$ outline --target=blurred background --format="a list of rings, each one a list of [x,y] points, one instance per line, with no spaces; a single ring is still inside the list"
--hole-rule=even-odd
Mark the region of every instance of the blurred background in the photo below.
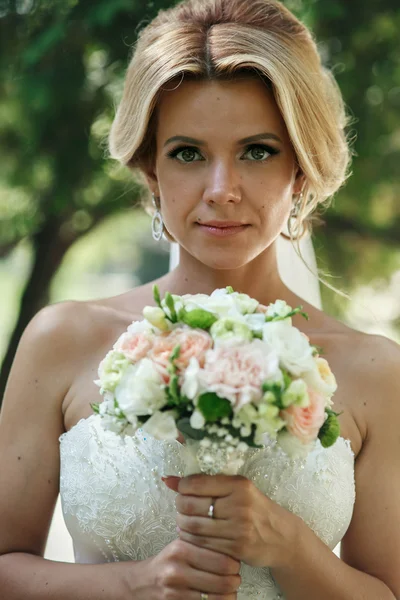
[[[118,294],[164,274],[169,265],[169,244],[152,241],[149,218],[139,206],[141,188],[128,171],[107,158],[105,139],[122,91],[123,77],[137,33],[159,10],[176,3],[167,0],[0,0],[0,364],[0,401],[21,333],[35,313],[44,305],[68,299],[84,300]],[[357,330],[384,335],[400,343],[400,5],[396,0],[288,0],[283,2],[314,30],[324,64],[333,69],[354,122],[349,133],[357,138],[354,144],[353,174],[323,217],[324,222],[314,230],[313,240],[318,268],[331,275],[328,282],[352,296],[349,301],[321,285],[322,310]]]

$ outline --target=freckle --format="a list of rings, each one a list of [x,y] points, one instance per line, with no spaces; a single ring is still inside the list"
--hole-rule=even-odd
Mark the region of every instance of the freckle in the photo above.
[[[48,480],[48,484],[51,484],[51,480]]]
[[[188,278],[185,278],[185,282],[188,282]]]
[[[36,382],[34,383],[38,383],[38,379],[33,380]]]
[[[172,200],[172,203],[175,203],[176,201],[176,200],[174,197]]]
[[[364,406],[367,406],[367,402],[364,402]]]

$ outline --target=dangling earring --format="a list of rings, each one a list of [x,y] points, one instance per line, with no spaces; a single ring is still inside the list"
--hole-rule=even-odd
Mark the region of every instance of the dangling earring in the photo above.
[[[155,241],[160,241],[163,234],[164,225],[161,213],[158,207],[156,200],[155,194],[153,192],[152,196],[153,204],[156,209],[156,211],[153,216],[151,225],[152,229],[152,235]]]
[[[303,199],[304,195],[302,190],[301,192],[298,199],[295,203],[290,215],[288,225],[289,230],[291,233],[291,219],[292,219],[296,220],[296,224],[297,226],[297,222],[300,211],[300,209]],[[297,227],[296,231],[296,235],[295,239],[299,239],[302,235],[304,232],[304,227],[302,232],[300,233]]]
[[[297,220],[300,211],[300,207],[303,200],[304,195],[303,191],[302,191],[299,196],[298,200],[295,203],[291,211],[288,221],[287,225],[289,233],[289,234],[292,233],[292,219]],[[289,237],[286,233],[282,232],[281,231],[281,235],[287,239],[290,240],[290,234]],[[292,234],[293,239],[298,239],[300,236],[298,231],[296,237]]]

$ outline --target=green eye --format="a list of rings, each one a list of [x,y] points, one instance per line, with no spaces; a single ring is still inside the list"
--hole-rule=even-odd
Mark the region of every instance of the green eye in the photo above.
[[[183,147],[185,148],[180,147],[175,149],[168,153],[168,157],[177,158],[180,162],[187,163],[194,162],[196,159],[196,155],[200,156],[199,152],[195,148],[189,147]]]
[[[245,156],[248,155],[250,161],[256,161],[260,162],[265,160],[271,155],[275,155],[280,152],[274,148],[269,147],[262,144],[254,144],[249,146],[246,151]]]

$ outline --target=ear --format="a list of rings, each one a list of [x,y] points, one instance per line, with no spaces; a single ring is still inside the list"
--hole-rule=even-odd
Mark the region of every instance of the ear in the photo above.
[[[157,173],[154,165],[146,164],[142,164],[140,168],[141,168],[143,174],[146,180],[147,184],[151,191],[153,193],[157,196],[160,196],[159,190],[158,179]]]
[[[298,168],[295,176],[295,180],[293,186],[293,194],[296,195],[300,194],[304,187],[306,181],[306,177],[299,167]]]

